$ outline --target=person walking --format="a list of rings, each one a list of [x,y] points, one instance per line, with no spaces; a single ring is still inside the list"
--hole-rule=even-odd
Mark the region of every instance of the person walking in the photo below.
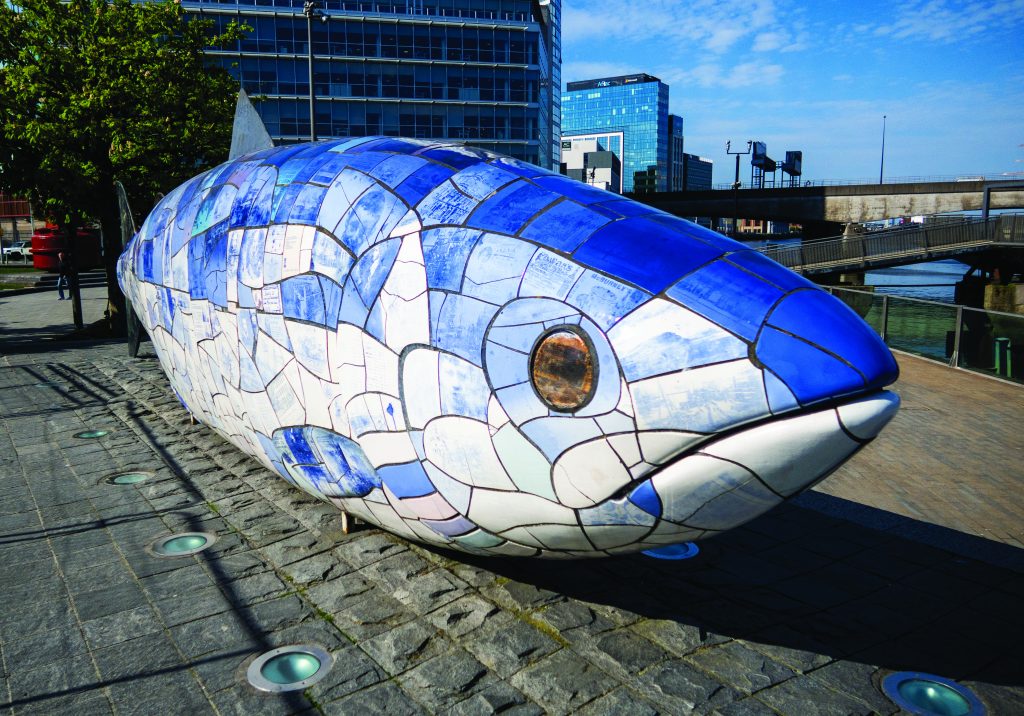
[[[65,300],[64,292],[64,288],[69,286],[69,263],[65,252],[61,251],[57,254],[58,262],[58,267],[59,275],[57,283],[57,288],[59,295],[58,300]]]

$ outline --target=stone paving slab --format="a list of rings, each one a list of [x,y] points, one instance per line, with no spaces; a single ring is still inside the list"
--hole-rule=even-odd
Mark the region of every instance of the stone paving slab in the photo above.
[[[995,714],[1024,713],[1024,661],[1017,646],[1024,637],[1024,553],[1021,549],[1020,430],[993,424],[999,450],[985,437],[986,419],[1021,423],[1024,390],[970,376],[962,395],[951,387],[965,375],[902,356],[904,410],[880,439],[815,491],[705,545],[698,559],[663,563],[642,556],[575,562],[475,558],[421,547],[365,526],[343,536],[335,510],[295,490],[204,428],[191,425],[146,347],[140,360],[129,360],[121,344],[22,353],[0,344],[0,711],[0,713],[235,713],[794,714],[897,713],[878,685],[891,670],[922,670],[969,683]],[[240,674],[255,655],[289,643],[317,643],[335,656],[330,674],[305,692],[268,697],[243,683]],[[216,532],[218,542],[196,556],[157,560],[143,549],[154,537],[182,530]],[[108,486],[103,479],[117,470],[152,471],[138,486]],[[108,436],[88,442],[71,436],[86,429],[107,428]],[[938,460],[950,469],[929,472]]]

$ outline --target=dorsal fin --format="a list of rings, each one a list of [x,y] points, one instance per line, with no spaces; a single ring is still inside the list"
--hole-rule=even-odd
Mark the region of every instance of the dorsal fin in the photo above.
[[[238,95],[234,118],[229,160],[235,159],[240,156],[274,147],[273,141],[260,116],[256,111],[244,90],[240,89]]]

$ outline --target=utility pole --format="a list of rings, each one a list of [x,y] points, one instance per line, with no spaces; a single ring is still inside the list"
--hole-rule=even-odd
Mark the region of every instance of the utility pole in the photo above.
[[[308,74],[309,82],[310,138],[313,142],[317,141],[315,106],[314,61],[312,24],[313,17],[317,17],[325,24],[329,18],[320,11],[318,0],[304,0],[303,11],[307,21]]]
[[[751,154],[752,148],[752,140],[748,140],[746,144],[746,151],[731,152],[731,139],[726,145],[727,154],[731,155],[735,155],[735,177],[733,185],[734,195],[734,213],[732,227],[732,238],[738,237],[738,216],[739,212],[738,205],[738,191],[741,185],[740,178],[740,156]]]
[[[880,167],[879,184],[883,184],[884,166],[885,143],[886,127],[886,115],[883,115],[882,141],[881,150],[881,160]]]

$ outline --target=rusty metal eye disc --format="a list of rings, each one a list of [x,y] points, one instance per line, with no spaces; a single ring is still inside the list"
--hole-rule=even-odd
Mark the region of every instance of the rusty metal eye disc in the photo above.
[[[596,369],[593,346],[579,332],[565,328],[559,328],[546,334],[538,341],[533,350],[530,367],[531,378],[535,390],[544,403],[554,410],[561,412],[572,412],[584,407],[592,398],[596,384]]]

